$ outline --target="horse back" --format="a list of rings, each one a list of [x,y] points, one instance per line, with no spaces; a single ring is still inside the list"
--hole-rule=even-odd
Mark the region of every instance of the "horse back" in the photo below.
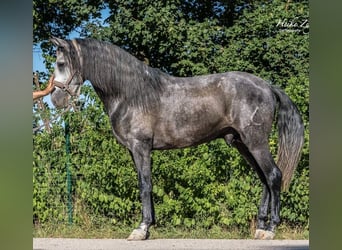
[[[230,73],[217,74],[187,78],[174,78],[170,79],[165,92],[161,98],[161,103],[154,113],[153,125],[154,147],[159,148],[178,148],[190,146],[202,143],[219,137],[223,137],[233,129],[244,134],[244,128],[251,126],[264,126],[263,130],[270,130],[272,124],[274,109],[274,98],[268,84],[262,79],[248,73],[236,72],[228,72]]]

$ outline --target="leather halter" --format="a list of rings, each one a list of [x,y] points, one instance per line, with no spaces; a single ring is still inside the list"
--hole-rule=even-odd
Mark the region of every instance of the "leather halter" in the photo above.
[[[70,88],[70,84],[76,74],[78,74],[80,77],[80,73],[78,71],[74,71],[69,77],[65,83],[60,82],[55,80],[53,81],[54,85],[58,87],[62,90],[66,92],[71,96],[77,96],[79,92],[80,91],[72,91]]]

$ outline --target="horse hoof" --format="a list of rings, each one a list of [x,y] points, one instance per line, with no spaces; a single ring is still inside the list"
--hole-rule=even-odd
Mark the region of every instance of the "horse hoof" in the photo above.
[[[131,233],[127,239],[129,241],[135,241],[144,240],[148,239],[149,235],[149,232],[138,228],[139,229],[134,229],[132,233]]]
[[[255,237],[254,237],[255,239],[266,240],[272,240],[274,238],[275,234],[274,232],[270,231],[263,230],[261,229],[257,229],[255,233]]]

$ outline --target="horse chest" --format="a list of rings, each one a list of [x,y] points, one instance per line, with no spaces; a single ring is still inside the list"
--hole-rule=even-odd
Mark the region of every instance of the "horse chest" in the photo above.
[[[147,115],[140,111],[132,109],[130,106],[129,109],[124,108],[122,109],[117,109],[111,112],[110,118],[112,127],[113,134],[117,141],[123,145],[129,148],[133,141],[139,140],[142,141],[152,139],[151,116]]]

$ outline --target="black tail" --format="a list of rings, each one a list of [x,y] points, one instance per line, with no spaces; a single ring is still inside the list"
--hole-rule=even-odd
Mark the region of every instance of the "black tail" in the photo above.
[[[304,141],[304,127],[302,119],[298,110],[294,103],[290,99],[279,87],[272,86],[272,90],[275,94],[279,103],[278,118],[278,141],[279,146],[277,156],[277,164],[282,172],[282,189],[287,190],[290,184],[292,177],[300,159],[301,155],[301,151]]]

